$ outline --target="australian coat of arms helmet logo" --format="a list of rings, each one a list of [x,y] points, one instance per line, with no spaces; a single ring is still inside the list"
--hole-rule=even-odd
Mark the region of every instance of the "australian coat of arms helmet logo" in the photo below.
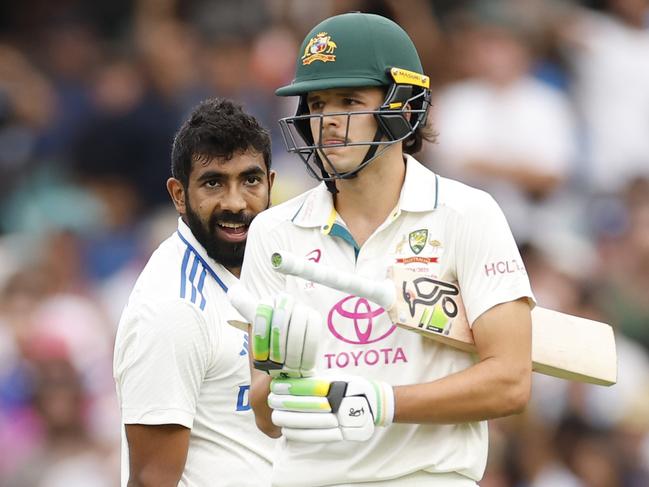
[[[320,32],[308,42],[304,50],[303,56],[301,57],[303,65],[308,65],[315,61],[319,61],[326,62],[335,61],[337,55],[333,54],[337,46],[336,44],[326,32]]]

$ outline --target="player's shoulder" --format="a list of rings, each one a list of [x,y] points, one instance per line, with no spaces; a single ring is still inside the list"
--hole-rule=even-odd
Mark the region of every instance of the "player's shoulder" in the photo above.
[[[452,211],[456,213],[460,216],[472,216],[479,215],[495,211],[500,211],[498,204],[490,194],[483,190],[471,186],[456,180],[440,176],[438,176],[439,181],[438,190],[438,206]]]
[[[187,304],[190,308],[195,307],[200,311],[206,311],[207,287],[210,281],[206,278],[208,272],[202,259],[196,256],[190,247],[174,232],[153,252],[136,281],[128,301],[128,307],[137,309],[151,307],[161,309],[168,303],[175,305],[182,311],[187,311]]]
[[[165,294],[170,291],[173,286],[173,281],[177,281],[179,273],[178,270],[182,260],[183,254],[178,236],[174,233],[161,243],[154,251],[141,272],[139,277],[134,287],[135,292],[156,295]]]

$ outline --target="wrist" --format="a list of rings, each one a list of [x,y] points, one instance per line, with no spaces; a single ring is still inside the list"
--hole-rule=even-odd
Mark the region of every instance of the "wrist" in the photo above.
[[[377,400],[377,409],[374,420],[375,425],[385,427],[391,425],[394,419],[395,409],[395,396],[393,387],[389,384],[383,381],[372,381],[372,385],[375,389]]]

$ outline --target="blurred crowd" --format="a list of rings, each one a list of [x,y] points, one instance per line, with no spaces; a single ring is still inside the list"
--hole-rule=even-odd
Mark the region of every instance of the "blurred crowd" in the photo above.
[[[25,0],[0,4],[0,485],[9,487],[118,486],[120,424],[112,377],[112,344],[119,315],[135,279],[154,247],[175,229],[176,218],[163,185],[169,174],[171,140],[184,115],[200,100],[213,96],[233,97],[271,129],[277,182],[273,202],[280,202],[315,185],[297,158],[286,154],[276,120],[294,112],[295,100],[274,97],[273,90],[291,80],[299,43],[311,25],[328,16],[354,10],[378,13],[396,20],[413,37],[434,87],[431,119],[438,137],[418,157],[438,173],[488,190],[504,209],[520,246],[537,300],[543,306],[613,324],[619,353],[619,384],[606,388],[535,375],[531,402],[525,414],[491,422],[490,461],[481,487],[637,487],[649,485],[649,0],[381,0],[95,0]]]

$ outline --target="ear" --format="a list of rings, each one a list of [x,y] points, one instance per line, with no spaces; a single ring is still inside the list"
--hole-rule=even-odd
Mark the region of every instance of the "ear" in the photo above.
[[[269,173],[268,177],[269,185],[269,191],[272,190],[276,173],[273,169]]]
[[[181,181],[172,177],[167,180],[166,186],[169,193],[176,209],[180,215],[184,216],[186,212],[185,199],[185,189]]]
[[[404,113],[406,120],[411,121],[412,113],[413,112],[406,112],[408,113]],[[410,103],[407,103],[405,106],[405,110],[412,110],[412,107]]]

